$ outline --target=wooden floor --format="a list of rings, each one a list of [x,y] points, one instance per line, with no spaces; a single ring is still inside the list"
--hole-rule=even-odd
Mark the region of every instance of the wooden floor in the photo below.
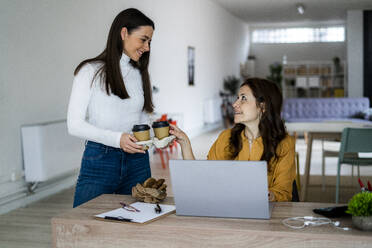
[[[73,197],[74,189],[72,188],[32,204],[26,207],[21,208],[0,216],[0,248],[24,248],[35,247],[42,248],[51,247],[51,226],[50,222],[52,217],[72,208]],[[320,184],[321,180],[321,176],[312,176],[310,183],[308,197],[308,201],[317,202],[333,202],[335,191],[335,176],[326,176],[327,187],[323,192]],[[199,152],[195,154],[197,158],[205,158],[205,151],[213,142],[219,131],[216,131],[192,140],[194,150]],[[158,153],[151,156],[151,168],[153,176],[157,178],[166,178],[166,183],[170,184],[169,179],[169,169],[162,169]],[[359,191],[358,187],[348,178],[344,177],[341,180],[342,184],[340,202],[346,202],[354,194]],[[170,158],[180,158],[179,152],[173,152]],[[173,195],[170,187],[168,194]],[[368,178],[372,181],[371,177]]]
[[[0,215],[0,248],[14,248],[37,247],[42,248],[51,247],[51,226],[50,222],[52,217],[68,209],[72,208],[73,194],[73,189],[71,188],[60,193],[42,200],[41,200],[26,207],[20,208],[4,215]]]

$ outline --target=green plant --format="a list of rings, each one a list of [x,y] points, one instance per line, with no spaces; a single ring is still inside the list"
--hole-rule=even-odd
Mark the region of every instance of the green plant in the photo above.
[[[233,74],[232,76],[228,76],[224,79],[223,84],[224,90],[230,93],[231,95],[235,95],[239,86],[240,82],[240,80],[236,77]]]
[[[276,83],[279,87],[280,88],[281,88],[282,76],[282,68],[283,68],[281,64],[277,62],[275,62],[269,66],[270,70],[270,74],[267,78],[267,79],[272,81]]]
[[[335,72],[333,73],[338,74],[342,72],[341,64],[341,61],[339,57],[335,57],[332,59],[334,64],[334,68]]]
[[[349,202],[348,204],[348,208],[346,212],[353,215],[354,216],[372,216],[372,192],[370,192],[364,191],[366,192],[361,192],[357,194],[355,194]]]

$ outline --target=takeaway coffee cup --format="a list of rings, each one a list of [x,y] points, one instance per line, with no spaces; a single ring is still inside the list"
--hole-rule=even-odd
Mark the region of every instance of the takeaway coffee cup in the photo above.
[[[145,124],[140,124],[142,125],[134,125],[132,130],[133,134],[138,141],[145,141],[150,140],[150,129],[149,125]]]
[[[160,140],[164,138],[169,136],[169,125],[168,121],[161,121],[157,122],[153,122],[152,127],[154,131],[156,137]]]

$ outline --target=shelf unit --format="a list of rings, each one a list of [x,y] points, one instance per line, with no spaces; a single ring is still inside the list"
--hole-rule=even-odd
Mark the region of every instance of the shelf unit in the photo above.
[[[345,61],[340,61],[340,65],[336,67],[333,61],[293,61],[283,65],[283,77],[282,84],[283,94],[285,98],[306,97],[347,97],[347,85],[345,71],[346,73],[346,65]]]

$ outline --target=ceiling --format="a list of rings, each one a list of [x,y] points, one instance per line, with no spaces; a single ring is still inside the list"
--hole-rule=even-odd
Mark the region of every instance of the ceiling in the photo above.
[[[312,22],[335,21],[346,20],[346,14],[347,10],[357,9],[372,10],[372,0],[212,0],[237,17],[248,23],[274,23],[281,22],[279,23],[292,22]],[[305,8],[305,13],[301,15],[297,13],[296,6],[299,3],[303,4]]]

